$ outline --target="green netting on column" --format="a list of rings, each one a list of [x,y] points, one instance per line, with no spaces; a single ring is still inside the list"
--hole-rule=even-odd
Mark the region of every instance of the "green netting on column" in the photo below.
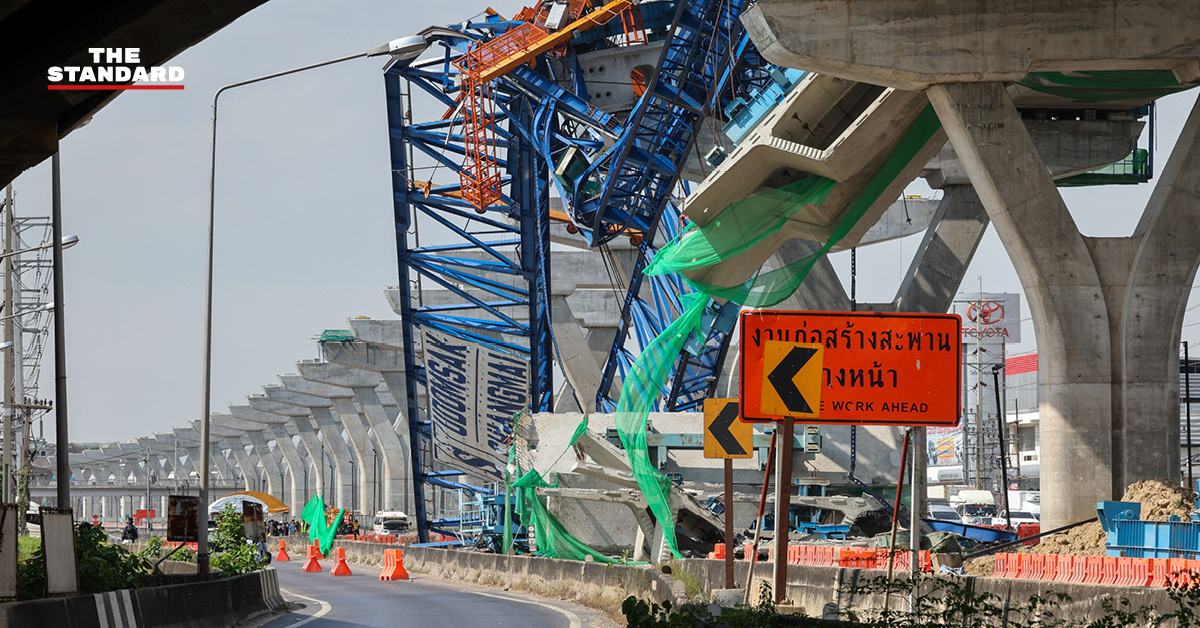
[[[547,483],[536,469],[532,469],[511,485],[517,490],[517,509],[520,513],[523,526],[533,524],[538,549],[537,554],[551,558],[582,560],[589,555],[597,562],[615,564],[621,562],[594,550],[569,533],[560,521],[549,511],[544,497],[538,495],[535,489],[545,487],[555,487],[559,485]]]
[[[783,187],[730,204],[703,227],[689,229],[655,253],[654,259],[644,272],[648,275],[656,275],[707,267],[745,252],[782,228],[792,216],[807,205],[822,205],[837,182],[821,177],[814,176],[794,182]]]
[[[331,525],[327,524],[325,514],[326,509],[323,499],[320,495],[314,495],[306,505],[302,512],[301,519],[309,524],[309,531],[310,541],[318,540],[322,555],[328,556],[332,543],[345,511],[341,509]]]
[[[625,377],[616,410],[615,420],[618,434],[627,454],[634,477],[653,515],[663,528],[668,546],[676,557],[680,557],[677,547],[673,514],[668,502],[669,480],[650,463],[646,434],[646,419],[661,391],[670,370],[691,335],[700,331],[702,314],[710,299],[704,293],[691,293],[680,297],[683,310],[679,317],[650,343],[640,354]]]
[[[509,452],[509,460],[506,470],[506,481],[515,494],[515,510],[519,514],[522,525],[534,527],[538,555],[554,558],[581,560],[590,555],[595,562],[612,563],[621,562],[596,551],[577,539],[548,509],[545,498],[537,494],[537,488],[553,488],[559,485],[547,483],[536,469],[522,470],[517,455],[517,446],[515,438]],[[572,448],[588,428],[588,419],[585,415],[576,428],[566,449]],[[511,547],[511,518],[506,515],[505,548]],[[523,415],[518,414],[514,417],[514,434],[516,430],[515,420]],[[520,479],[513,480],[518,474]]]

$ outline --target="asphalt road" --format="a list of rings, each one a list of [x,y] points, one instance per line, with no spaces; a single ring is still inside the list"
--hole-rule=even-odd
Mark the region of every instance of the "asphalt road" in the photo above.
[[[410,581],[378,581],[379,568],[351,565],[354,575],[334,578],[328,574],[332,561],[321,561],[325,571],[311,574],[300,572],[302,561],[274,562],[284,599],[304,607],[261,624],[260,628],[345,628],[352,626],[407,628],[606,628],[616,625],[601,613],[572,604],[529,597],[524,594],[413,575]]]

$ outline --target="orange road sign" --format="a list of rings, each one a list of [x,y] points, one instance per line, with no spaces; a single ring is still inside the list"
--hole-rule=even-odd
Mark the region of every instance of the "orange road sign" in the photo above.
[[[768,355],[771,343],[822,344],[823,360],[819,375],[820,396],[814,408],[818,418],[805,416],[804,423],[825,424],[957,426],[960,414],[961,366],[961,320],[958,315],[850,312],[745,311],[741,315],[741,354],[740,395],[743,422],[772,422],[781,416],[770,411],[775,401],[768,398],[764,409],[764,384],[779,365]],[[774,376],[777,381],[787,375],[783,373]]]
[[[765,376],[762,380],[760,405],[761,411],[765,416],[784,418],[815,418],[819,416],[823,354],[824,345],[768,341],[763,346],[764,362],[761,370]]]
[[[704,431],[703,450],[705,459],[720,459],[751,458],[753,454],[753,425],[740,421],[739,403],[737,399],[706,399],[704,403]]]

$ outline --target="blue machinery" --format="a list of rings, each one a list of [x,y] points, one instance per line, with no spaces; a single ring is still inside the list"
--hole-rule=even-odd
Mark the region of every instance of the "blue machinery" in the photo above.
[[[597,400],[604,411],[614,408],[619,384],[640,347],[655,337],[679,312],[679,296],[689,291],[681,277],[643,278],[642,271],[653,257],[655,243],[674,236],[683,225],[672,200],[701,119],[767,84],[766,75],[738,20],[744,0],[661,1],[644,3],[634,19],[618,19],[574,36],[566,46],[539,56],[468,94],[461,86],[473,84],[453,61],[530,23],[488,13],[481,21],[425,30],[424,37],[443,54],[419,61],[395,61],[385,72],[401,313],[406,366],[406,406],[410,427],[416,520],[421,543],[444,522],[429,520],[424,484],[461,488],[444,478],[458,474],[457,469],[432,470],[430,424],[418,408],[418,392],[428,377],[417,348],[421,330],[433,330],[528,359],[533,412],[551,410],[555,345],[549,316],[549,188],[552,170],[573,175],[554,178],[572,224],[596,247],[624,235],[640,245]],[[625,123],[588,105],[588,89],[575,53],[634,43],[664,41],[657,68]],[[679,359],[663,397],[667,410],[694,410],[714,388],[728,344],[732,316],[714,305],[706,318],[712,331],[702,345],[694,344]],[[494,165],[500,172],[500,200],[478,207],[464,199],[463,185],[435,183],[437,171],[462,174],[464,158],[481,147],[494,152]],[[413,93],[435,101],[441,115],[429,121],[416,121]],[[436,285],[452,295],[453,303],[424,303],[421,285]],[[539,23],[545,14],[521,13]],[[629,24],[642,31],[630,36]],[[490,135],[478,134],[483,123]],[[426,232],[416,230],[418,217]]]

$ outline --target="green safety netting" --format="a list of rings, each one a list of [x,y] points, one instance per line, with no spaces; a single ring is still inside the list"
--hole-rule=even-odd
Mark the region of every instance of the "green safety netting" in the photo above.
[[[552,558],[581,560],[590,555],[595,562],[610,563],[621,562],[594,550],[573,536],[557,518],[548,509],[545,498],[536,494],[538,488],[559,486],[545,481],[540,472],[532,468],[523,473],[516,455],[516,443],[515,439],[509,453],[509,462],[505,473],[507,486],[515,491],[515,509],[519,515],[522,525],[533,525],[537,546],[537,554]],[[512,544],[510,511],[506,507],[503,552],[508,553]],[[587,431],[588,421],[586,415],[578,425],[566,449],[574,447],[578,440]]]
[[[625,378],[618,404],[616,421],[619,435],[628,454],[635,478],[655,517],[663,527],[667,544],[676,557],[680,557],[674,532],[674,517],[667,503],[668,479],[650,464],[646,443],[646,419],[684,345],[693,333],[703,338],[705,331],[700,327],[703,311],[712,297],[721,298],[749,307],[768,307],[779,303],[796,290],[818,259],[840,242],[941,127],[932,106],[927,106],[901,140],[897,147],[851,205],[829,239],[817,253],[778,269],[759,273],[739,286],[725,287],[692,282],[699,292],[680,297],[683,311],[679,317],[644,349]],[[736,235],[721,234],[724,225],[737,224],[735,220],[725,218],[728,211],[745,217],[754,213],[750,208],[763,194],[729,206],[698,231],[701,235],[697,240],[706,257],[720,261],[742,253],[746,248]],[[810,203],[820,205],[833,187],[814,177],[792,190],[797,195],[791,203],[782,203],[793,208],[792,213]],[[763,224],[741,226],[761,239],[783,227],[777,210],[759,212]],[[678,265],[664,263],[655,268],[655,273],[677,272],[690,264],[688,253],[673,253]],[[771,195],[761,202],[768,207],[780,207],[779,195]],[[678,244],[680,250],[692,245]]]
[[[322,332],[319,339],[320,342],[339,342],[354,341],[355,339],[352,333],[348,330],[327,329]]]
[[[836,182],[829,179],[814,176],[800,180],[776,189],[730,204],[702,228],[694,227],[674,239],[654,254],[654,260],[644,271],[648,276],[708,267],[730,257],[747,251],[783,227],[793,215],[808,204],[821,205],[832,190]]]
[[[1194,87],[1180,84],[1172,72],[1168,71],[1090,71],[1069,73],[1055,72],[1033,72],[1017,84],[1035,91],[1086,102],[1101,102],[1134,99],[1155,99]]]
[[[310,542],[317,539],[322,555],[328,556],[337,529],[345,512],[344,508],[339,511],[331,525],[327,524],[325,514],[326,509],[323,499],[320,495],[314,495],[308,502],[302,512],[301,519],[309,524],[309,532]]]
[[[726,287],[690,282],[698,291],[680,296],[681,311],[677,319],[644,348],[624,378],[615,417],[618,434],[628,456],[633,473],[655,519],[663,526],[665,540],[674,556],[680,557],[675,532],[675,520],[667,499],[671,481],[650,464],[646,435],[646,420],[686,342],[694,335],[704,338],[703,313],[714,296],[750,307],[766,307],[777,304],[795,291],[817,260],[843,239],[905,167],[941,127],[932,107],[927,106],[890,156],[846,212],[827,243],[817,253],[779,269],[759,273],[741,285]],[[660,251],[660,256],[650,265],[656,275],[708,266],[741,253],[779,229],[806,204],[822,204],[837,183],[817,177],[811,177],[774,192],[757,196],[730,205],[704,227],[692,230]],[[540,555],[578,559],[588,555],[601,562],[614,562],[574,538],[549,511],[535,489],[550,486],[534,468],[522,472],[516,458],[515,440],[505,475],[511,487],[517,489],[517,509],[525,526],[533,521]],[[586,416],[573,434],[570,448],[586,430]],[[510,547],[511,539],[506,533],[505,548]],[[722,230],[741,231],[723,235]]]

